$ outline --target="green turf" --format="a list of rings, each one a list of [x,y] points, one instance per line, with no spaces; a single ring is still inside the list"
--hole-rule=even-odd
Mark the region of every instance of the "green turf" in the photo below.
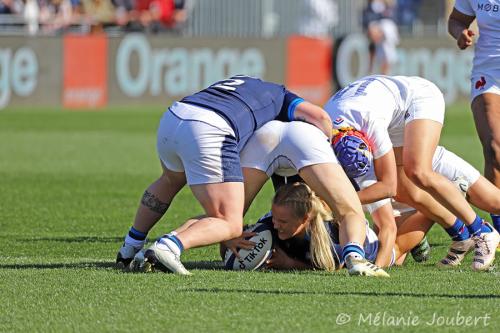
[[[409,260],[405,267],[389,269],[390,279],[350,277],[344,272],[329,274],[321,272],[282,273],[262,272],[228,272],[217,269],[217,249],[212,247],[188,251],[182,258],[195,275],[186,278],[161,273],[149,274],[125,274],[112,269],[114,257],[134,217],[136,206],[144,189],[160,172],[155,151],[155,131],[162,108],[130,109],[89,112],[38,110],[4,110],[0,112],[0,309],[0,332],[38,331],[51,332],[104,332],[108,331],[213,332],[229,331],[242,332],[394,332],[399,331],[500,332],[500,274],[498,270],[487,273],[476,273],[469,270],[470,260],[458,271],[439,271],[433,264],[444,255],[449,241],[442,230],[433,227],[429,238],[433,247],[430,263],[416,264]],[[449,108],[441,143],[482,169],[481,150],[466,105]],[[167,215],[149,234],[153,238],[171,229],[190,216],[202,212],[187,190],[177,197]],[[271,193],[268,185],[247,216],[246,221],[253,222],[267,208]],[[350,315],[350,322],[340,326],[343,314]],[[431,322],[434,315],[439,317],[437,324]]]

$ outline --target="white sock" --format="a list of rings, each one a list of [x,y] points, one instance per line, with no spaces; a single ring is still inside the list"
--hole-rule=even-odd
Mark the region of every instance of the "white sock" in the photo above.
[[[166,250],[170,249],[176,256],[180,256],[181,252],[180,248],[177,245],[177,244],[168,238],[166,237],[161,237],[157,242],[157,247],[162,250]]]

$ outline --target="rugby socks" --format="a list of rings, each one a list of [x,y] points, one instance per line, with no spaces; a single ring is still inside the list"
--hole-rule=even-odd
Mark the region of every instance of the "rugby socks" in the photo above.
[[[349,242],[343,247],[342,252],[342,261],[345,262],[345,260],[348,256],[352,256],[356,259],[364,259],[365,257],[365,252],[363,248],[359,243],[353,242]]]
[[[137,249],[141,249],[144,245],[146,241],[146,239],[147,233],[144,233],[136,229],[132,226],[129,231],[125,239],[125,245],[129,245],[132,246]]]
[[[489,232],[489,228],[486,228],[486,230],[483,230],[483,219],[477,215],[476,216],[476,217],[472,224],[468,225],[467,228],[471,236],[478,236],[483,232]]]
[[[175,232],[172,232],[161,237],[157,242],[157,247],[161,249],[166,250],[168,249],[172,251],[175,255],[180,256],[184,249],[184,247],[182,243],[178,237],[177,237]]]
[[[449,234],[453,241],[462,241],[466,240],[470,238],[470,235],[469,230],[461,220],[457,218],[456,221],[452,227],[445,229],[445,231]]]
[[[492,214],[490,214],[493,224],[494,228],[500,233],[500,215]]]

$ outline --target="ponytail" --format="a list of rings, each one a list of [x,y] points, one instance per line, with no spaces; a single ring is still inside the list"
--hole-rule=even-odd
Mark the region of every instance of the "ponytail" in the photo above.
[[[332,220],[331,212],[325,207],[327,207],[322,201],[306,184],[297,182],[292,184],[286,184],[280,187],[273,198],[273,204],[281,206],[287,206],[291,208],[294,215],[300,219],[308,215],[310,220],[307,229],[311,237],[310,248],[311,259],[313,266],[329,271],[334,271],[336,267],[332,252],[332,241],[325,225],[324,221]]]

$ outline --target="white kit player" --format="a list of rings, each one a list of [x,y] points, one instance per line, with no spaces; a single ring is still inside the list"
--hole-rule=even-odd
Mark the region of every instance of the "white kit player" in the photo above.
[[[449,18],[448,25],[449,32],[457,41],[457,46],[463,50],[473,45],[475,33],[469,27],[475,19],[479,30],[479,36],[475,45],[473,67],[471,77],[471,106],[477,131],[482,145],[485,164],[484,174],[486,178],[500,188],[500,74],[500,0],[456,0],[454,8]],[[500,232],[500,215],[490,214],[496,230]]]
[[[443,146],[438,146],[434,155],[432,164],[433,170],[444,176],[455,184],[472,205],[487,212],[500,213],[500,190],[479,173],[480,172],[467,162],[455,154],[447,150]],[[408,221],[409,217],[417,213],[416,209],[405,204],[389,199],[385,199],[369,204],[363,205],[364,210],[371,214],[375,225],[383,224],[383,220],[396,218],[398,226],[398,236],[413,233],[413,238],[417,237],[422,238],[434,223],[423,216],[414,216],[412,221]],[[370,153],[365,153],[360,156],[366,156],[366,174],[351,178],[360,189],[364,189],[377,182]],[[450,251],[445,258],[440,261],[439,265],[445,267],[454,267],[459,265],[472,247],[470,244],[465,251]],[[401,249],[402,242],[398,242],[397,253],[405,253],[408,249]],[[472,244],[471,237],[462,239],[467,243]],[[453,237],[454,229],[446,231]],[[494,232],[492,227],[488,224],[489,228]],[[458,236],[464,237],[463,233]],[[460,242],[458,239],[453,242]],[[416,240],[412,240],[413,245]]]
[[[334,95],[325,106],[336,128],[351,127],[365,134],[373,152],[374,168],[378,181],[358,193],[363,204],[397,195],[397,200],[416,208],[430,219],[437,222],[446,228],[458,227],[465,223],[468,231],[472,236],[474,248],[474,269],[480,270],[488,268],[494,258],[494,251],[500,239],[497,233],[492,233],[490,229],[474,211],[456,187],[447,179],[432,169],[432,160],[438,144],[444,119],[445,106],[442,94],[436,86],[429,81],[419,77],[391,76],[373,75],[354,82]],[[388,242],[395,239],[393,223],[386,235]],[[463,251],[466,244],[461,244],[460,251]],[[455,241],[449,251],[454,251]]]
[[[278,121],[270,121],[254,133],[241,153],[240,160],[245,181],[245,211],[249,207],[254,198],[268,179],[275,173],[282,176],[290,176],[298,174],[311,188],[320,197],[337,213],[338,205],[332,203],[343,201],[347,204],[352,205],[359,202],[356,192],[338,162],[325,135],[315,127],[304,122],[294,122],[286,123]],[[389,276],[383,270],[366,261],[363,246],[365,242],[366,230],[364,218],[363,223],[354,227],[340,222],[340,243],[343,247],[339,254],[351,274],[358,274],[378,276]],[[231,244],[226,247],[231,248]]]

